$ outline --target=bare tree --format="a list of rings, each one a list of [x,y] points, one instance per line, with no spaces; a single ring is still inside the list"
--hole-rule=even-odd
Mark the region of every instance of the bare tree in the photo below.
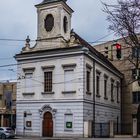
[[[116,35],[117,35],[123,38],[125,42],[125,43],[134,48],[136,55],[134,59],[131,54],[131,58],[129,59],[135,67],[137,69],[139,68],[140,58],[140,37],[139,39],[140,31],[140,0],[117,0],[117,4],[115,5],[110,5],[106,3],[103,3],[104,7],[103,11],[106,13],[107,13],[107,20],[110,22],[109,29],[110,30],[114,31]]]
[[[104,7],[103,11],[108,14],[107,19],[111,24],[110,23],[109,29],[113,31],[118,35],[122,37],[128,42],[125,42],[133,47],[140,46],[140,43],[137,35],[140,33],[140,0],[117,0],[118,5],[109,5],[105,3],[103,3]]]

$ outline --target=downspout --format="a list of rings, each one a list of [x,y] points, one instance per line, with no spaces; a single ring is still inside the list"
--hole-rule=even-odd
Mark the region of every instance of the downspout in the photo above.
[[[96,83],[95,76],[95,62],[93,58],[93,137],[95,137],[95,104],[96,106],[95,101],[95,81]]]
[[[84,101],[85,97],[84,99],[86,90],[85,85],[85,69],[86,71],[85,66],[86,66],[85,57],[85,52],[83,52],[83,139],[84,137]]]
[[[121,84],[120,88],[121,87],[120,91],[121,89],[120,95],[121,93],[120,99],[120,103],[121,113],[120,118],[121,116],[120,121],[121,121],[120,124],[122,124],[123,120],[123,116],[122,118],[123,114],[123,98],[124,100],[123,95],[124,97],[123,92],[123,87],[125,86],[122,85],[123,83],[123,79],[121,78],[120,82],[121,80]],[[121,127],[122,129],[122,126]]]

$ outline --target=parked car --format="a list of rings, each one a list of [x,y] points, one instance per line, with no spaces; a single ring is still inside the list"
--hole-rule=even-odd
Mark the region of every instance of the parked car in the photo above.
[[[0,127],[0,138],[2,139],[11,138],[15,137],[15,133],[13,129],[9,127]]]

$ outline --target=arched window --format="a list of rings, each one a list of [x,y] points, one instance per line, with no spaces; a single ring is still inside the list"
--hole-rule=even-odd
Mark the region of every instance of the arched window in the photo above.
[[[68,29],[68,21],[66,15],[63,20],[63,24],[64,32],[66,33]]]

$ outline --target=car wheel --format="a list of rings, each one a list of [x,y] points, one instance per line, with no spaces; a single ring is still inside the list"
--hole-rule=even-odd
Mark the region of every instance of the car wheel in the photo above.
[[[2,134],[1,137],[2,139],[6,139],[6,135],[4,134]]]

